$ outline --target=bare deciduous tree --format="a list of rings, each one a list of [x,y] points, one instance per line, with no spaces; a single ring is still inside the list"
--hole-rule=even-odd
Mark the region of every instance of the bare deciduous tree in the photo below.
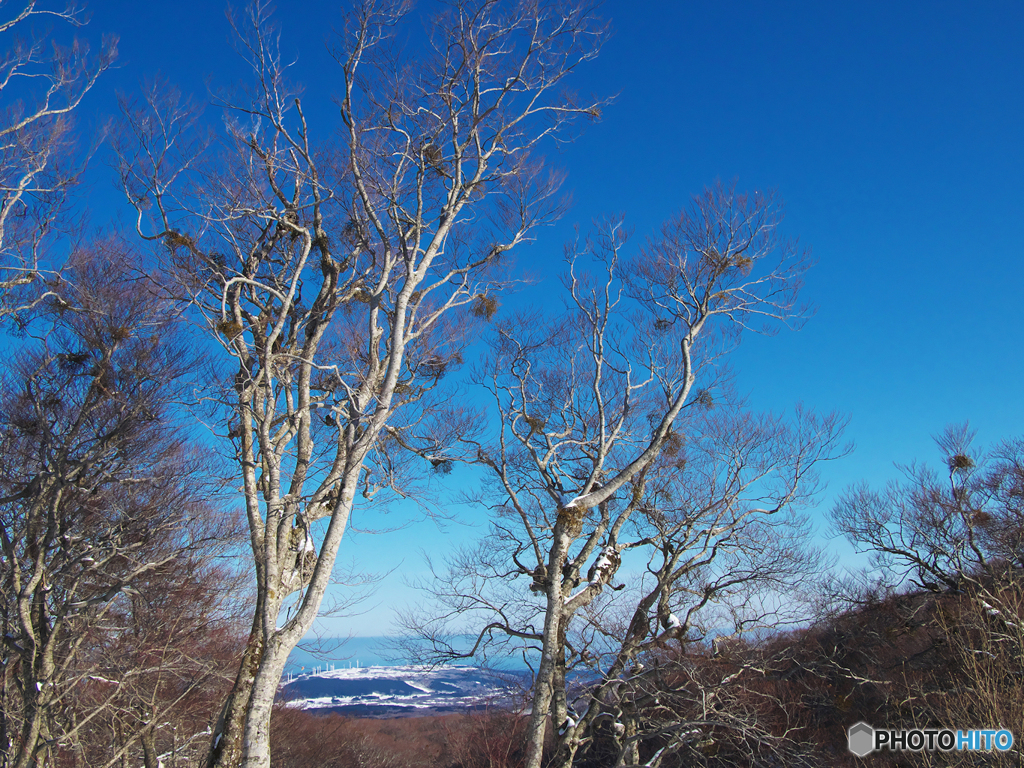
[[[33,2],[21,2],[6,19],[0,21],[0,33],[9,41],[0,55],[0,258],[0,318],[15,317],[33,307],[53,292],[54,284],[45,278],[57,269],[46,250],[67,211],[65,203],[70,189],[77,181],[81,169],[72,157],[75,144],[71,117],[87,93],[116,56],[116,39],[106,38],[98,54],[92,56],[86,43],[76,40],[68,47],[60,46],[45,36],[29,37],[34,21],[56,19],[79,27],[83,22],[83,12],[70,3],[62,10],[45,10]]]
[[[799,411],[791,424],[776,417],[754,416],[724,402],[713,411],[684,414],[677,433],[687,435],[683,446],[666,445],[667,456],[643,478],[643,497],[628,526],[607,537],[621,552],[633,551],[647,560],[641,574],[618,568],[624,590],[618,600],[606,592],[579,613],[566,665],[586,668],[598,681],[577,695],[572,721],[560,730],[555,765],[570,766],[578,748],[587,751],[598,729],[609,727],[621,749],[615,765],[638,764],[641,748],[653,743],[664,750],[652,766],[675,752],[704,748],[720,739],[760,744],[765,751],[788,748],[766,723],[758,722],[759,697],[741,690],[756,673],[767,674],[759,659],[744,660],[736,653],[731,670],[702,660],[701,655],[717,658],[747,637],[782,628],[808,617],[808,599],[822,566],[820,555],[807,546],[808,526],[797,510],[817,490],[815,465],[836,455],[842,424],[835,416],[821,418]]]
[[[195,572],[226,534],[224,514],[214,516],[208,503],[210,488],[203,480],[208,461],[189,446],[188,435],[174,419],[173,405],[192,362],[168,309],[125,273],[111,243],[73,255],[61,294],[36,321],[43,335],[27,340],[3,377],[0,425],[0,577],[3,583],[3,747],[11,765],[20,768],[52,762],[55,751],[72,744],[148,671],[129,665],[111,691],[85,709],[76,707],[103,665],[101,649],[130,632],[133,596],[155,596],[154,577],[196,557]],[[148,716],[166,715],[167,707],[156,707]],[[139,728],[124,737],[138,740]]]
[[[483,380],[493,396],[499,424],[491,440],[471,444],[469,459],[488,468],[493,487],[479,501],[497,506],[495,533],[483,550],[456,563],[442,591],[455,618],[478,610],[492,615],[471,654],[495,635],[517,638],[541,653],[534,684],[528,766],[540,766],[548,717],[559,727],[557,765],[568,765],[601,711],[601,702],[621,681],[638,654],[654,642],[689,638],[691,615],[722,594],[799,567],[798,550],[772,549],[764,537],[812,484],[814,463],[833,454],[842,424],[834,416],[819,420],[807,414],[793,427],[732,412],[727,403],[712,417],[708,412],[727,389],[715,390],[718,357],[729,350],[741,329],[797,321],[804,311],[794,303],[807,257],[777,235],[781,210],[771,196],[739,194],[720,185],[708,190],[624,266],[625,227],[615,221],[583,248],[569,251],[569,313],[557,322],[526,316],[500,326]],[[627,552],[649,549],[647,573],[620,633],[608,627],[594,611],[607,594]],[[567,667],[591,664],[603,677],[583,719],[569,713]],[[601,280],[580,271],[583,252],[595,256],[605,271]],[[595,647],[573,635],[574,618],[588,624]],[[686,471],[688,454],[708,453]],[[426,634],[437,641],[439,628],[427,621]],[[544,602],[522,601],[527,587]],[[704,385],[691,395],[700,369]],[[441,655],[460,655],[440,643]],[[686,622],[673,613],[682,605]]]
[[[210,548],[178,558],[136,580],[123,606],[114,616],[119,631],[96,635],[88,662],[92,670],[72,704],[78,719],[93,718],[87,729],[79,728],[65,750],[78,752],[80,763],[95,766],[114,766],[128,761],[145,767],[202,765],[207,753],[210,718],[215,716],[234,678],[238,655],[244,638],[237,605],[239,573],[217,565]]]
[[[776,630],[807,618],[811,604],[799,594],[812,592],[822,561],[807,545],[807,524],[796,510],[815,490],[814,465],[837,454],[841,422],[800,412],[791,424],[780,418],[751,415],[724,398],[710,409],[706,403],[682,413],[661,455],[623,495],[606,503],[589,526],[606,528],[597,546],[581,559],[585,545],[576,544],[563,568],[567,580],[550,715],[557,731],[551,765],[570,766],[577,759],[594,759],[597,746],[617,745],[613,765],[637,764],[652,744],[665,748],[655,765],[675,754],[731,738],[784,754],[790,746],[758,718],[758,695],[741,691],[753,676],[768,674],[763,659],[732,654],[727,672],[718,658],[745,636]],[[542,605],[535,599],[540,586],[532,552],[534,542],[507,506],[499,512],[494,532],[480,547],[456,556],[433,588],[458,627],[474,620],[486,625],[481,646],[514,644],[542,649]],[[465,654],[445,641],[445,619],[414,617],[413,628],[433,641],[433,649],[441,658]],[[529,522],[534,532],[546,529],[539,508]],[[533,534],[544,545],[544,534]]]
[[[1024,567],[1024,441],[1008,441],[985,454],[971,450],[974,435],[966,425],[950,427],[936,439],[946,467],[941,474],[924,465],[901,466],[906,481],[890,483],[882,492],[865,485],[849,488],[841,497],[832,513],[836,530],[873,555],[876,570],[886,588],[915,586],[938,594],[949,591],[969,595],[994,616],[1002,615],[1002,597],[998,591],[1004,580]],[[1024,618],[1017,613],[1012,599],[1005,620],[1017,624]]]
[[[557,176],[546,173],[533,151],[543,139],[560,136],[577,116],[597,116],[598,103],[578,100],[565,90],[565,77],[599,49],[606,31],[589,6],[557,0],[515,3],[478,0],[448,3],[430,26],[415,64],[389,50],[388,36],[407,14],[406,2],[360,2],[346,18],[334,52],[340,66],[340,123],[334,143],[317,143],[298,91],[289,85],[265,4],[255,3],[237,23],[239,48],[255,75],[250,91],[228,103],[228,141],[200,168],[191,152],[175,165],[168,160],[184,140],[192,115],[165,93],[151,92],[146,103],[126,106],[126,132],[119,142],[122,176],[143,236],[165,242],[181,297],[193,302],[199,318],[234,367],[221,394],[223,436],[233,441],[247,514],[258,590],[252,630],[236,684],[214,735],[210,765],[267,767],[272,703],[287,656],[316,618],[355,501],[396,487],[398,458],[406,449],[405,431],[423,422],[423,403],[458,363],[468,328],[494,313],[505,254],[561,212]]]
[[[1016,730],[1021,726],[1024,652],[1022,543],[1024,539],[1024,444],[1018,438],[983,451],[972,447],[974,434],[964,425],[951,427],[935,438],[943,461],[939,468],[917,463],[899,466],[904,476],[877,490],[863,483],[842,493],[832,513],[836,529],[873,557],[870,568],[839,581],[828,591],[820,622],[784,643],[792,660],[780,679],[796,684],[789,696],[808,701],[816,715],[803,726],[806,739],[831,751],[841,747],[842,730],[858,720],[886,723],[889,728],[983,727]],[[1021,753],[1015,744],[1012,750],[957,754],[930,750],[899,758],[914,765],[987,765],[1020,763]]]

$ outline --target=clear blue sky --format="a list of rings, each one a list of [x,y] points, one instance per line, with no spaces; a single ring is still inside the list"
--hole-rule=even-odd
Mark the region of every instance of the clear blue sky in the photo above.
[[[970,420],[986,443],[1024,434],[1022,301],[1024,249],[1024,4],[1017,2],[782,2],[643,2],[612,0],[603,7],[616,32],[597,61],[580,73],[577,91],[620,95],[598,123],[550,161],[565,168],[576,202],[564,224],[546,231],[519,263],[547,279],[536,290],[554,290],[561,248],[573,225],[623,211],[640,236],[650,232],[710,181],[737,179],[740,188],[777,188],[787,204],[786,231],[811,247],[818,260],[804,293],[820,310],[802,331],[773,338],[749,337],[734,359],[739,383],[757,407],[785,410],[797,402],[850,415],[854,455],[827,468],[828,497],[852,481],[890,479],[893,462],[934,458],[930,437],[951,422]],[[129,90],[158,71],[203,99],[205,78],[229,83],[239,71],[229,54],[227,25],[218,2],[96,0],[87,34],[120,33],[120,69],[98,86],[90,110],[112,112],[112,89]],[[337,70],[321,46],[337,17],[337,2],[279,2],[285,50],[297,55],[296,77],[308,85],[307,101],[334,92]],[[419,546],[440,551],[473,531],[451,526],[442,534],[429,521],[385,537],[355,536],[344,543],[342,557],[357,555],[368,567],[420,569]],[[413,599],[395,574],[386,581],[366,616],[330,628],[371,636],[388,631],[391,604]],[[98,188],[95,204],[106,206],[107,194]]]

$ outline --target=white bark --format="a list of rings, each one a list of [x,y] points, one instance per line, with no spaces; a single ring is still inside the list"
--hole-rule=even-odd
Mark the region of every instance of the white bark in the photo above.
[[[350,14],[336,54],[342,72],[340,159],[316,146],[268,29],[267,4],[256,1],[234,25],[255,77],[255,98],[232,105],[230,157],[211,162],[184,215],[179,207],[197,152],[174,156],[194,116],[169,94],[151,93],[142,108],[127,105],[127,130],[118,142],[124,186],[139,211],[140,234],[166,243],[181,299],[191,302],[237,368],[233,385],[220,394],[226,424],[218,431],[233,440],[243,487],[258,588],[256,616],[244,666],[213,742],[211,766],[268,766],[269,711],[285,657],[316,619],[357,494],[368,500],[399,485],[391,453],[411,450],[434,459],[444,456],[450,423],[424,435],[415,432],[446,370],[457,365],[476,316],[487,315],[503,282],[499,258],[560,212],[556,180],[545,180],[528,154],[542,139],[560,132],[577,116],[596,113],[596,104],[575,104],[559,93],[565,76],[596,53],[605,32],[586,9],[560,3],[512,6],[487,1],[457,3],[436,19],[429,42],[433,52],[411,73],[389,70],[386,56],[375,62],[375,51],[408,11],[407,2],[359,3]],[[314,557],[304,542],[318,520],[329,520]],[[165,136],[153,136],[148,112],[162,112]]]
[[[752,317],[798,322],[801,311],[793,301],[807,259],[775,236],[779,212],[770,197],[741,195],[719,186],[696,198],[692,209],[676,218],[624,271],[625,226],[616,220],[571,252],[566,286],[571,298],[571,317],[545,325],[532,316],[500,327],[485,383],[493,395],[500,422],[493,442],[469,444],[475,460],[488,468],[501,489],[497,499],[483,495],[480,501],[501,506],[494,542],[510,549],[514,567],[490,554],[472,581],[452,571],[442,595],[456,615],[470,611],[489,616],[480,643],[497,630],[542,646],[529,729],[527,767],[539,768],[548,719],[559,729],[555,765],[568,766],[600,711],[596,706],[569,720],[564,665],[588,665],[610,675],[605,691],[652,642],[681,641],[688,631],[688,619],[672,619],[677,581],[713,562],[720,547],[741,526],[748,513],[716,518],[715,509],[734,509],[745,487],[709,488],[707,501],[685,485],[686,440],[701,439],[697,417],[684,415],[713,408],[713,367],[697,397],[691,397],[701,367],[728,351],[735,336]],[[584,656],[572,626],[601,620],[593,612],[618,571],[619,553],[625,548],[650,548],[653,588],[638,587],[641,597],[628,628],[599,630],[625,639],[608,667]],[[772,514],[792,502],[815,462],[833,450],[839,424],[834,418],[815,440],[796,450],[794,463],[779,462],[793,496],[772,497],[774,505],[749,510]],[[648,483],[677,471],[682,495],[699,510],[691,514],[683,503],[676,519]],[[531,592],[544,595],[544,606],[486,586],[488,570],[498,579],[528,577]],[[749,580],[735,573],[696,597],[689,612],[702,608],[716,591]],[[599,262],[600,279],[588,278],[580,266],[587,255]],[[715,473],[738,475],[744,464],[724,458]],[[760,442],[745,433],[736,434],[735,452]],[[443,647],[430,623],[412,619]],[[766,432],[760,444],[789,438]],[[641,531],[633,542],[622,539],[633,528]],[[479,598],[470,591],[474,583],[483,583]],[[660,458],[666,449],[681,459]]]

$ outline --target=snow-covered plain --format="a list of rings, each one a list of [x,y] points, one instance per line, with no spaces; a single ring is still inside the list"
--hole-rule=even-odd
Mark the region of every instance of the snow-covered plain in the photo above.
[[[521,678],[514,673],[498,673],[471,666],[436,668],[417,666],[373,666],[367,667],[330,669],[286,678],[279,691],[280,697],[290,706],[325,713],[331,712],[359,717],[397,717],[458,712],[494,706],[512,706],[521,687]]]

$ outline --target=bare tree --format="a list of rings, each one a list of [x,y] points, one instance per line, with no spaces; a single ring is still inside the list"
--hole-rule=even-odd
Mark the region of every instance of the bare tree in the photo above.
[[[316,618],[357,494],[367,498],[398,488],[399,457],[407,448],[403,432],[424,424],[423,403],[458,364],[469,327],[494,313],[505,254],[561,212],[557,177],[546,173],[533,151],[544,138],[562,136],[574,117],[598,115],[598,103],[578,100],[564,89],[566,75],[596,54],[606,31],[589,6],[557,0],[517,3],[478,0],[448,3],[428,28],[415,64],[390,50],[389,36],[408,10],[405,2],[360,2],[346,18],[334,52],[340,66],[339,137],[318,145],[297,89],[289,85],[265,4],[256,2],[236,24],[240,51],[255,75],[249,92],[228,102],[228,141],[212,150],[201,168],[193,151],[173,164],[193,117],[165,92],[151,92],[143,104],[126,104],[126,131],[119,143],[124,188],[139,211],[140,234],[167,245],[167,269],[233,368],[221,399],[220,435],[232,440],[246,508],[257,581],[256,611],[239,675],[213,739],[211,766],[269,766],[269,725],[272,703],[287,656]]]
[[[61,706],[64,722],[55,765],[115,766],[130,763],[150,768],[201,765],[206,757],[210,719],[215,716],[235,676],[237,660],[244,638],[243,608],[248,608],[240,581],[245,575],[235,567],[234,540],[230,554],[219,540],[189,550],[136,578],[121,600],[96,623],[84,627],[88,635],[75,666],[80,682]],[[222,514],[221,525],[233,519]]]
[[[799,411],[791,424],[779,418],[752,415],[726,403],[709,412],[685,414],[678,427],[688,436],[683,447],[666,446],[669,455],[644,477],[643,497],[628,526],[607,536],[617,551],[646,558],[646,568],[639,574],[617,565],[621,596],[606,592],[579,612],[566,657],[566,666],[586,669],[597,681],[576,695],[575,709],[560,727],[555,765],[570,766],[579,748],[587,753],[599,730],[607,730],[620,749],[615,765],[639,764],[642,749],[653,743],[660,752],[649,764],[655,767],[670,755],[731,741],[785,754],[792,746],[759,717],[767,702],[752,693],[750,678],[766,675],[770,667],[757,653],[743,659],[743,642],[807,619],[811,594],[823,566],[821,555],[808,546],[808,524],[797,510],[817,489],[815,465],[838,454],[842,422],[833,415],[821,418]],[[725,655],[734,663],[722,665]]]
[[[924,464],[901,465],[904,478],[876,491],[865,484],[846,490],[832,511],[836,529],[872,555],[876,592],[901,594],[889,600],[914,601],[914,626],[930,640],[913,647],[912,659],[923,657],[927,663],[909,664],[905,658],[886,684],[899,694],[900,707],[894,714],[910,728],[926,724],[984,723],[993,727],[1019,728],[1022,723],[1021,693],[1024,688],[1021,672],[1024,657],[1024,440],[1009,440],[986,451],[973,448],[974,433],[965,425],[950,426],[935,439],[945,467],[938,471]],[[923,765],[953,764],[943,755],[921,754],[915,761]],[[1001,758],[1008,764],[1019,762],[1022,752],[1016,747]],[[978,755],[978,764],[995,761],[992,755]],[[891,629],[884,645],[891,644]]]
[[[497,634],[517,638],[541,652],[534,685],[528,766],[540,766],[548,717],[560,728],[558,765],[567,765],[600,711],[596,698],[583,726],[569,711],[566,665],[593,662],[611,687],[652,640],[685,639],[691,627],[673,612],[677,599],[689,592],[689,610],[698,610],[720,593],[759,577],[759,571],[738,555],[765,533],[752,534],[805,493],[815,462],[833,454],[841,425],[833,416],[822,420],[807,416],[791,433],[778,421],[693,416],[714,406],[719,356],[730,349],[742,328],[799,320],[803,311],[794,301],[808,259],[777,235],[781,210],[771,196],[739,194],[720,185],[704,192],[624,269],[625,227],[614,221],[586,246],[569,250],[568,315],[554,322],[526,316],[500,326],[483,380],[493,396],[499,424],[490,441],[473,443],[470,459],[488,468],[494,486],[480,501],[498,506],[495,532],[479,569],[464,557],[452,573],[456,586],[446,596],[456,617],[470,610],[492,613],[477,646]],[[610,654],[573,643],[571,625],[607,593],[627,551],[649,547],[648,583],[639,586],[635,611]],[[714,443],[713,434],[722,439],[713,460],[704,464],[704,486],[681,473],[676,492],[672,473],[685,465],[686,446]],[[601,280],[585,275],[580,266],[584,252],[596,257],[604,269]],[[616,635],[594,619],[590,626],[610,640]],[[544,602],[523,603],[524,584]],[[691,395],[700,369],[706,384]],[[678,505],[664,502],[674,493],[684,494]],[[710,577],[731,555],[733,565]],[[441,646],[441,655],[460,652]]]
[[[866,485],[852,487],[843,494],[832,512],[836,530],[870,553],[883,585],[891,589],[913,586],[939,594],[947,591],[971,596],[985,610],[1007,622],[1018,623],[1024,618],[1016,612],[1014,598],[1004,607],[1011,612],[1003,617],[1000,586],[1024,566],[1024,440],[1007,442],[986,453],[971,450],[974,434],[966,425],[952,426],[935,439],[946,466],[941,474],[924,465],[901,466],[906,480],[889,484],[883,491],[875,491]]]
[[[1021,557],[1024,487],[1024,454],[1019,438],[982,451],[973,446],[973,433],[965,426],[948,427],[936,440],[943,460],[938,469],[917,463],[900,467],[904,476],[877,490],[863,484],[844,492],[833,510],[836,528],[873,557],[872,566],[830,587],[820,621],[806,630],[773,643],[783,660],[776,678],[781,696],[813,713],[801,727],[803,741],[818,745],[829,758],[845,749],[845,729],[860,719],[905,729],[959,726],[1007,728],[1014,732],[1022,724],[1024,627],[1021,623],[1024,567]],[[902,755],[898,760],[915,765],[1019,764],[1021,753],[1016,744],[1012,750],[956,754],[938,750]]]
[[[67,198],[71,187],[77,182],[82,166],[74,159],[75,141],[71,116],[98,78],[112,63],[116,54],[116,38],[105,39],[98,54],[92,55],[85,43],[77,39],[67,48],[32,29],[36,22],[54,19],[79,27],[85,22],[83,12],[71,3],[60,10],[43,10],[34,0],[3,9],[6,18],[0,21],[0,33],[7,41],[0,56],[0,263],[0,319],[19,316],[53,293],[57,265],[47,252],[53,234],[67,214]]]
[[[835,417],[819,418],[802,412],[792,421],[750,414],[724,398],[710,409],[706,402],[681,414],[661,455],[621,497],[607,502],[588,528],[607,527],[597,547],[581,560],[584,544],[576,544],[563,568],[567,584],[549,715],[557,730],[551,765],[568,766],[578,759],[608,759],[614,765],[638,764],[642,755],[664,748],[652,766],[673,755],[732,740],[787,755],[793,748],[760,714],[769,704],[750,690],[751,678],[767,676],[772,665],[756,653],[741,654],[743,639],[778,630],[808,617],[811,603],[800,595],[812,592],[823,563],[807,545],[807,522],[796,510],[816,490],[815,465],[837,454],[841,423]],[[436,659],[467,654],[447,640],[449,618],[459,627],[478,622],[485,626],[477,651],[508,653],[509,645],[542,650],[543,605],[537,601],[538,583],[531,538],[507,506],[498,511],[494,532],[477,548],[459,554],[432,587],[448,614],[413,617],[412,627],[431,640]],[[534,532],[545,530],[539,509],[529,521]]]
[[[786,669],[782,659],[760,639],[733,638],[716,642],[713,654],[701,652],[700,648],[671,649],[643,656],[643,672],[620,682],[613,709],[595,723],[579,753],[580,763],[638,767],[697,765],[720,767],[773,765],[818,766],[817,744],[807,742],[800,730],[806,705],[787,701],[775,688]]]
[[[167,307],[124,273],[113,243],[74,254],[59,298],[39,320],[43,336],[26,341],[3,378],[0,430],[0,540],[4,635],[3,673],[4,747],[12,766],[22,767],[52,762],[55,750],[74,741],[116,696],[146,671],[129,667],[110,695],[84,712],[73,705],[100,670],[100,648],[126,633],[133,595],[154,597],[153,577],[189,557],[209,556],[226,532],[208,504],[210,488],[203,480],[208,460],[189,446],[188,435],[175,420],[173,409],[185,373],[193,366]]]

